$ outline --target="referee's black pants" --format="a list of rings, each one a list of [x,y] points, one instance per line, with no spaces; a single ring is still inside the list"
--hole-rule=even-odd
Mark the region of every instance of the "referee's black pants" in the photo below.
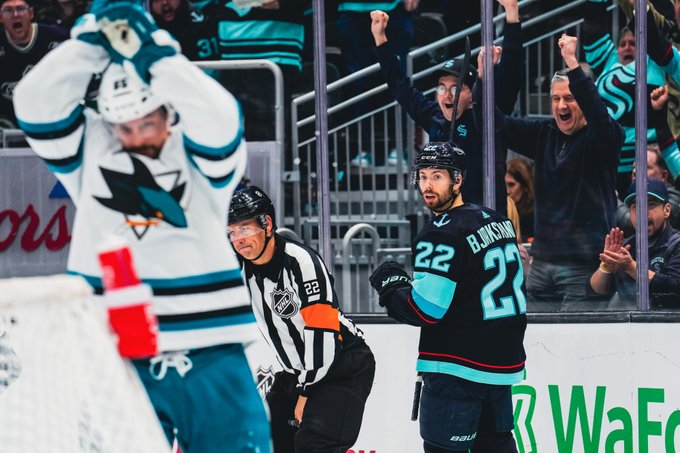
[[[271,427],[274,445],[274,453],[345,453],[356,441],[360,430],[365,404],[372,387],[375,370],[375,361],[371,350],[361,339],[339,353],[325,378],[319,383],[309,388],[307,399],[299,429],[290,426],[289,421],[294,419],[294,410],[298,399],[297,376],[286,372],[277,373],[273,384],[266,397],[271,412]]]

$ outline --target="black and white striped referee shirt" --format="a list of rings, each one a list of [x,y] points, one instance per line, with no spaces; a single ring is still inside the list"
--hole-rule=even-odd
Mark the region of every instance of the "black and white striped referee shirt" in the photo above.
[[[309,247],[289,240],[279,235],[275,235],[275,251],[272,259],[269,263],[259,266],[243,259],[244,278],[250,292],[253,309],[258,325],[266,340],[272,348],[285,371],[298,375],[298,381],[304,395],[309,386],[321,381],[327,373],[343,344],[348,345],[364,335],[340,310],[332,279],[319,255]]]

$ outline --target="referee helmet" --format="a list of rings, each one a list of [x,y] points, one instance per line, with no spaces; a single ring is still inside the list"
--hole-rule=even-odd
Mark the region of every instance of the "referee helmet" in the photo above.
[[[259,225],[266,231],[268,224],[266,218],[267,214],[271,219],[273,224],[271,228],[275,229],[275,211],[273,203],[266,193],[260,188],[256,186],[248,186],[237,191],[232,197],[229,210],[228,223],[230,225],[234,223],[254,218],[257,220]]]

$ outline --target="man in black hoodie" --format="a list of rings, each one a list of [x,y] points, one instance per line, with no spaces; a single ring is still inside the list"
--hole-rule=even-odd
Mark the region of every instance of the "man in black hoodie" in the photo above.
[[[567,69],[556,72],[551,83],[552,119],[546,120],[515,119],[496,111],[497,140],[503,141],[511,149],[535,160],[535,235],[531,251],[533,262],[528,276],[527,287],[529,300],[535,302],[576,302],[596,299],[598,296],[589,289],[588,281],[599,260],[602,239],[615,224],[616,201],[615,184],[619,153],[624,137],[622,127],[610,117],[592,79],[585,74],[576,58],[577,38],[563,34],[558,43]],[[481,106],[479,102],[475,107],[478,120],[482,120]]]

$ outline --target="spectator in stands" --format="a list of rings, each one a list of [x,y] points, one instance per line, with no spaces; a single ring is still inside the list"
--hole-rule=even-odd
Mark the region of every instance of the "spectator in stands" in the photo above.
[[[337,27],[346,74],[352,74],[377,62],[371,49],[373,45],[373,38],[367,25],[370,20],[370,11],[382,9],[391,16],[385,32],[389,37],[392,49],[396,54],[401,67],[405,72],[407,59],[415,33],[413,25],[413,13],[418,7],[420,0],[395,0],[388,3],[368,0],[351,1],[345,0],[338,0],[338,16]],[[364,92],[378,84],[379,76],[375,79],[370,75],[357,80],[349,87],[345,91],[350,98]],[[379,102],[379,98],[373,98],[356,103],[352,112],[355,117],[359,117],[374,109]],[[352,161],[354,166],[364,166],[373,164],[372,158],[366,149],[364,143],[357,143],[356,147],[362,147]],[[367,120],[360,123],[362,137],[368,137],[371,131]],[[388,162],[396,163],[398,157],[396,151],[393,147]],[[387,137],[390,131],[380,131]]]
[[[622,125],[626,136],[621,152],[617,176],[617,189],[620,196],[626,192],[635,156],[635,62],[636,55],[635,37],[630,28],[624,28],[615,44],[609,32],[611,24],[607,16],[607,1],[587,0],[583,28],[583,41],[586,61],[590,64],[597,77],[598,91],[608,108],[610,115]],[[647,22],[648,51],[647,66],[647,87],[650,94],[656,89],[665,85],[665,75],[680,83],[680,54],[662,34],[651,11],[645,15]],[[677,169],[673,164],[672,171],[676,176],[680,171],[680,152],[668,126],[665,110],[653,110],[651,102],[647,104],[648,112],[648,141],[659,142],[663,157],[670,163],[678,162]],[[632,6],[634,0],[628,0]]]
[[[456,121],[457,125],[452,140],[468,154],[467,182],[463,189],[463,195],[466,202],[483,204],[482,124],[475,122],[472,107],[472,88],[478,73],[472,65],[467,68],[462,67],[462,59],[448,60],[434,75],[437,82],[436,100],[430,99],[417,89],[406,76],[385,33],[389,16],[381,11],[371,12],[371,29],[376,46],[375,50],[383,76],[393,96],[416,123],[428,133],[431,141],[442,142],[449,140],[455,90],[461,89]],[[521,30],[517,0],[498,0],[506,11],[503,46],[503,57],[495,68],[496,94],[496,104],[504,113],[510,113],[515,103],[521,83],[522,60],[523,56]],[[506,169],[506,149],[499,141],[496,148],[495,164],[496,168],[496,194],[497,210],[505,214],[507,193],[504,180]],[[465,70],[466,77],[462,88],[457,85],[459,76]]]
[[[675,48],[680,48],[680,29],[677,24],[680,23],[680,2],[676,1],[671,2],[671,12],[666,9],[669,0],[650,0],[648,3],[650,13],[654,15],[655,22],[662,31],[663,35],[672,43]],[[667,120],[670,131],[675,138],[676,142],[680,142],[680,84],[676,83],[675,80],[667,75],[666,77],[668,106],[667,109]],[[674,178],[677,178],[680,173],[680,156],[675,155],[671,157],[665,156],[666,162]],[[628,0],[619,0],[620,5],[628,18],[632,18],[633,14],[633,7]]]
[[[57,26],[34,23],[34,9],[29,0],[0,0],[0,17],[5,31],[0,33],[0,127],[9,128],[16,128],[16,119],[12,102],[15,86],[30,69],[46,54],[52,49],[68,38],[68,32]]]
[[[81,0],[48,0],[43,6],[39,8],[36,15],[39,22],[47,24],[52,24],[61,26],[64,30],[69,31],[74,24],[77,18],[87,12],[89,2]]]
[[[669,203],[671,207],[671,211],[669,221],[672,227],[676,229],[680,229],[680,190],[671,181],[671,173],[661,155],[658,144],[654,143],[649,143],[647,149],[647,174],[648,178],[655,178],[664,182],[669,194]],[[623,232],[625,236],[630,236],[635,232],[631,223],[628,206],[624,203],[620,201],[617,213],[617,225]],[[634,167],[632,180],[635,181],[636,170]]]
[[[393,5],[391,9],[385,7],[386,2],[372,1],[368,0],[360,1],[354,1],[338,0],[338,31],[341,39],[342,53],[346,66],[347,73],[351,74],[376,62],[375,56],[371,51],[373,40],[366,26],[369,20],[369,13],[374,10],[383,9],[390,17],[389,25],[384,32],[389,36],[392,48],[398,57],[404,69],[406,60],[414,34],[412,13],[418,8],[420,0],[400,0],[389,2]]]
[[[207,28],[209,23],[204,13],[199,11],[193,7],[189,0],[150,0],[150,12],[159,27],[164,29],[171,33],[177,40],[180,44],[183,54],[189,59],[193,61],[201,59],[201,55],[207,55],[212,47],[210,43],[209,36]],[[199,53],[199,44],[202,50]]]
[[[585,301],[596,295],[586,290],[592,269],[597,262],[601,239],[614,226],[616,209],[615,181],[619,152],[624,136],[621,126],[610,117],[593,81],[584,73],[576,57],[577,39],[563,34],[558,44],[567,69],[556,73],[551,81],[552,119],[540,120],[516,119],[496,111],[497,140],[505,141],[509,148],[534,160],[535,164],[535,226],[531,252],[533,260],[527,283],[529,300],[536,302]],[[481,121],[482,109],[479,101],[475,107],[477,118]]]
[[[505,175],[505,181],[508,195],[513,201],[517,209],[519,215],[521,234],[521,242],[527,243],[533,238],[534,224],[534,178],[533,169],[528,161],[522,158],[515,158],[508,161],[507,166],[507,171]]]
[[[267,0],[259,3],[259,6],[240,6],[241,1],[230,0],[209,4],[203,10],[216,25],[213,31],[216,36],[199,43],[199,57],[203,60],[222,60],[265,59],[275,62],[283,72],[284,86],[284,106],[286,110],[286,124],[289,124],[289,114],[291,85],[300,74],[302,66],[302,55],[304,44],[304,29],[305,15],[311,13],[311,0]],[[220,76],[220,81],[237,96],[243,107],[245,118],[246,136],[247,140],[272,140],[274,136],[272,124],[273,118],[274,83],[269,71],[254,70],[247,73],[243,71],[224,71]]]
[[[680,232],[673,229],[669,222],[671,207],[669,203],[669,195],[663,181],[651,177],[647,183],[648,211],[647,217],[649,244],[649,287],[650,303],[653,308],[680,308]],[[624,240],[624,233],[618,228],[614,228],[605,237],[604,249],[600,255],[600,266],[590,277],[590,287],[599,294],[610,296],[616,292],[612,305],[617,308],[632,308],[636,306],[636,288],[637,271],[635,239],[634,235]],[[624,202],[629,206],[632,222],[636,226],[636,183],[632,182]]]

